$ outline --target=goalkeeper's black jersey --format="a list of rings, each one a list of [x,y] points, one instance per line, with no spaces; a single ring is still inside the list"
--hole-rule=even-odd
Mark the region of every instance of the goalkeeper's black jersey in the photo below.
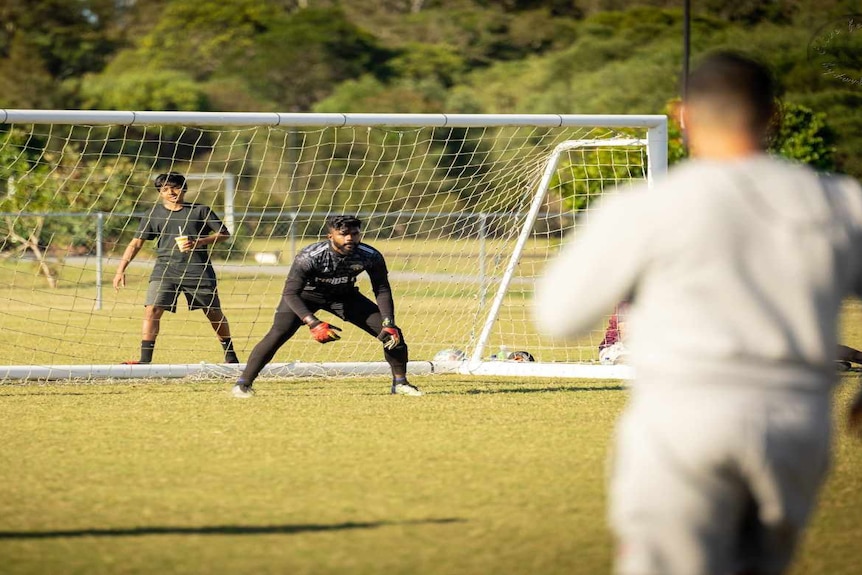
[[[381,313],[384,317],[393,318],[394,308],[385,260],[382,254],[370,245],[359,243],[351,254],[342,255],[332,249],[328,239],[303,248],[295,258],[284,286],[283,295],[294,312],[300,317],[304,317],[310,313],[300,297],[301,294],[314,294],[328,301],[342,301],[357,293],[356,279],[362,272],[367,272]]]

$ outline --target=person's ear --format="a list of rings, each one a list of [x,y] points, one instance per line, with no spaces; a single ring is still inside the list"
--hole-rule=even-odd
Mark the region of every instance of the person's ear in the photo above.
[[[687,107],[681,100],[677,100],[672,102],[670,106],[670,110],[673,117],[676,121],[680,127],[683,131],[686,127],[687,111]]]

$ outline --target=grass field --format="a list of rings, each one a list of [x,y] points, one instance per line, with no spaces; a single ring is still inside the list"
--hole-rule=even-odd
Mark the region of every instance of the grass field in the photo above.
[[[369,574],[519,574],[540,575],[609,573],[613,552],[605,521],[605,463],[613,426],[628,396],[619,381],[470,378],[437,375],[413,380],[427,393],[421,398],[391,397],[384,379],[260,380],[256,398],[239,402],[228,395],[229,382],[196,380],[28,383],[0,382],[0,574]],[[0,364],[118,362],[136,355],[145,272],[130,274],[128,290],[106,293],[106,309],[91,314],[95,279],[92,268],[68,269],[59,289],[50,291],[20,263],[0,261],[0,321],[4,334]],[[862,564],[858,547],[862,532],[862,441],[847,436],[838,420],[834,468],[792,574],[857,575]],[[399,316],[415,359],[428,359],[441,347],[463,341],[476,297],[475,284],[457,284],[431,289],[421,281],[399,281],[395,286]],[[243,358],[267,329],[284,275],[222,274],[221,289]],[[156,361],[219,361],[218,346],[201,314],[182,311],[163,324]],[[323,347],[297,337],[283,348],[277,360],[327,361],[335,348],[351,360],[380,360],[379,343],[346,327],[342,342]],[[534,351],[539,343],[526,316],[528,292],[514,292],[495,335]],[[398,262],[413,258],[410,271],[463,273],[477,251],[451,265],[438,255],[444,246],[430,242],[399,253]],[[845,307],[842,342],[862,348],[862,305],[852,301]],[[844,411],[857,375],[850,373],[836,393],[838,414]],[[594,354],[595,341],[584,347]]]
[[[391,397],[380,379],[260,381],[258,395],[248,402],[231,399],[225,382],[184,381],[121,383],[0,384],[0,421],[4,422],[0,447],[0,571],[4,574],[164,574],[168,573],[391,574],[588,574],[609,572],[612,549],[604,518],[604,465],[613,424],[628,395],[618,382],[487,379],[436,376],[417,379],[427,394],[421,398]],[[851,575],[860,572],[858,543],[862,538],[862,442],[847,436],[838,422],[834,468],[793,574]],[[844,410],[856,374],[847,374],[835,397],[838,410]]]

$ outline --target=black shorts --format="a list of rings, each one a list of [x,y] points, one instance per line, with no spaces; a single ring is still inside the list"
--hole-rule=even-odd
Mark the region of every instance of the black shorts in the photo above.
[[[178,298],[181,293],[185,295],[189,310],[204,309],[202,310],[220,309],[221,305],[216,286],[202,285],[185,285],[163,280],[149,282],[148,288],[144,305],[160,307],[172,313],[176,312]]]

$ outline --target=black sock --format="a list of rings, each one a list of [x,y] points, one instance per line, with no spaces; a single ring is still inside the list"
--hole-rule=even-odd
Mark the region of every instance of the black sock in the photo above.
[[[407,381],[406,375],[402,376],[393,376],[393,385],[402,384],[409,384],[408,379]]]
[[[154,349],[155,341],[141,340],[141,348],[140,363],[151,363],[153,358]]]
[[[226,338],[228,339],[220,340],[220,342],[225,353],[225,363],[239,363],[239,359],[235,352],[231,338]]]

